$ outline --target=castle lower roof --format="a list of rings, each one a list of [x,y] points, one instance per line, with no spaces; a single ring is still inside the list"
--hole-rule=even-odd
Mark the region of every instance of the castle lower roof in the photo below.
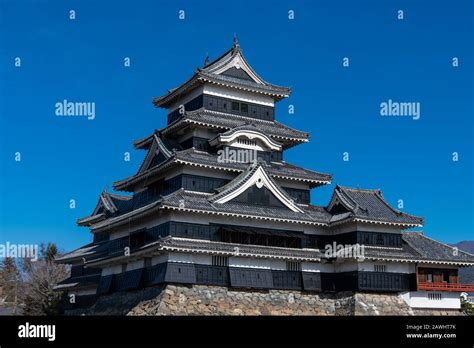
[[[133,191],[133,187],[142,180],[146,179],[149,180],[151,176],[155,175],[172,166],[184,164],[194,166],[236,172],[246,171],[250,163],[224,161],[219,161],[219,155],[197,150],[192,148],[180,151],[175,151],[169,159],[143,172],[113,183],[113,187],[118,190]],[[279,163],[274,162],[266,165],[266,169],[271,176],[276,178],[307,182],[313,186],[331,183],[331,176],[329,175],[306,169],[284,162]]]
[[[168,135],[178,131],[190,125],[212,128],[225,132],[244,125],[252,124],[270,137],[282,143],[287,148],[292,146],[298,143],[307,142],[309,138],[309,133],[294,129],[277,121],[271,121],[263,120],[227,113],[209,110],[202,108],[194,111],[188,111],[160,131],[164,135]],[[135,148],[140,149],[148,149],[152,141],[153,134],[141,139],[134,141]]]
[[[360,221],[373,221],[406,224],[416,226],[423,226],[423,218],[404,213],[394,208],[384,199],[380,190],[374,190],[345,187],[337,185],[327,210],[333,212],[333,216],[331,220],[333,224],[344,222],[349,219],[356,219]],[[337,206],[342,206],[344,210],[336,209]]]
[[[243,55],[239,44],[234,42],[233,46],[221,56],[212,62],[207,64],[202,68],[197,68],[192,77],[181,85],[168,91],[165,95],[153,98],[153,104],[157,107],[167,107],[175,101],[201,84],[208,83],[235,89],[270,96],[275,100],[279,100],[288,96],[292,93],[290,88],[276,85],[264,81],[249,65]],[[227,73],[234,69],[243,72],[240,74]]]

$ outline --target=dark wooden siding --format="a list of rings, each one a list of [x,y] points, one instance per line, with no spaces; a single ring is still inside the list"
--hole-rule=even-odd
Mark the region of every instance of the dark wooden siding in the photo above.
[[[324,236],[322,241],[326,244],[331,244],[334,242],[345,245],[350,244],[355,244],[375,246],[390,247],[401,247],[402,245],[401,233],[372,232],[358,231],[353,231],[355,232],[350,232],[332,236]]]
[[[185,111],[192,111],[203,107],[208,110],[234,114],[247,117],[271,121],[274,121],[274,107],[251,103],[244,102],[236,100],[207,95],[201,95],[184,104]],[[181,116],[179,108],[168,114],[168,125],[177,119]]]
[[[196,283],[206,285],[212,285],[229,286],[229,272],[228,267],[222,266],[217,266],[205,265],[195,264],[196,274]]]
[[[414,284],[413,280],[414,274],[397,273],[387,272],[375,272],[353,271],[351,272],[346,272],[326,274],[323,283],[323,290],[330,291],[375,291],[394,292],[414,290]]]
[[[283,188],[296,202],[305,204],[309,204],[310,202],[310,190],[301,189],[297,189],[284,187]]]
[[[396,292],[403,291],[410,291],[410,275],[403,273],[379,272],[358,272],[358,289],[362,291],[392,291]]]
[[[196,284],[196,272],[194,264],[176,263],[168,263],[166,272],[165,281],[172,283],[179,283]]]
[[[273,279],[271,270],[263,270],[257,269],[241,268],[229,267],[230,283],[232,287],[243,288],[273,288]]]
[[[111,284],[112,286],[113,275],[108,275],[106,276],[102,276],[100,279],[98,287],[96,293],[99,295],[106,294],[110,292],[112,287]]]
[[[302,273],[303,285],[304,290],[309,291],[320,291],[322,290],[321,283],[321,273],[319,272],[300,272]]]
[[[146,287],[147,286],[155,285],[163,283],[165,280],[166,271],[167,265],[166,263],[162,263],[149,267],[145,268],[143,276],[143,283]]]
[[[131,290],[139,288],[142,276],[143,268],[129,271],[114,275],[113,284],[113,291],[124,291]]]
[[[184,149],[188,149],[193,147],[198,150],[207,151],[208,151],[210,147],[208,140],[210,139],[199,137],[194,137],[194,136],[180,143],[181,147]]]
[[[301,290],[302,284],[301,272],[297,271],[286,271],[272,270],[273,282],[273,287],[276,289],[288,289]]]

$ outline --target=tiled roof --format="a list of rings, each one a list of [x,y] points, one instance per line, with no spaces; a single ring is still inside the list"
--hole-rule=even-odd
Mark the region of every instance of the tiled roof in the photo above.
[[[287,87],[278,86],[269,83],[260,78],[245,60],[239,45],[234,44],[231,49],[227,51],[216,60],[208,64],[203,68],[197,68],[195,72],[191,78],[176,88],[169,90],[167,94],[153,99],[154,105],[158,107],[168,107],[172,102],[198,85],[206,82],[247,91],[264,94],[271,96],[277,100],[287,97],[291,94],[291,89]],[[219,73],[219,70],[227,65],[237,56],[241,58],[243,62],[250,70],[256,81],[238,78],[225,74]]]
[[[67,290],[87,287],[96,286],[99,282],[101,275],[99,274],[95,274],[97,275],[89,275],[77,277],[70,277],[58,283],[54,288],[54,290]]]
[[[380,190],[372,190],[344,187],[337,185],[329,206],[328,210],[334,213],[334,206],[341,205],[345,207],[346,211],[335,213],[331,221],[333,223],[338,223],[350,219],[357,219],[362,220],[392,223],[398,223],[404,225],[420,226],[423,225],[423,219],[415,216],[404,213],[395,209],[383,198]]]
[[[168,237],[161,240],[160,243],[161,247],[166,250],[187,250],[195,252],[215,253],[245,257],[263,257],[280,258],[292,260],[305,260],[318,261],[325,255],[319,250],[301,249],[274,247],[269,246],[249,245],[202,240],[181,238],[172,237]]]
[[[56,258],[55,257],[55,261],[59,263],[70,263],[71,261],[80,260],[83,258],[87,259],[103,252],[105,252],[106,248],[106,242],[101,243],[91,243],[83,246],[68,253],[62,255]]]
[[[445,260],[461,262],[469,262],[474,263],[474,255],[470,254],[427,237],[419,232],[404,232],[402,237],[409,247],[417,253],[424,259],[431,260]]]
[[[161,204],[162,208],[198,212],[215,215],[232,216],[265,220],[276,221],[292,222],[304,224],[323,225],[328,224],[331,215],[323,208],[319,208],[313,207],[307,210],[305,205],[297,205],[303,212],[295,212],[286,208],[266,206],[257,206],[230,201],[225,203],[211,203],[210,198],[214,195],[180,190],[162,198]]]
[[[257,127],[263,132],[276,140],[287,144],[287,146],[292,145],[287,141],[296,142],[304,142],[308,140],[310,134],[292,128],[277,121],[270,121],[251,118],[232,114],[209,110],[202,108],[197,110],[187,112],[171,124],[161,130],[163,134],[174,132],[190,124],[194,124],[226,131],[251,123]],[[135,143],[144,141],[142,140]]]
[[[130,210],[133,204],[132,196],[121,195],[110,193],[105,188],[101,194],[100,194],[98,202],[92,214],[91,215],[77,220],[78,225],[85,226],[95,222],[103,220],[110,216],[117,215]]]
[[[241,172],[246,170],[249,164],[237,162],[221,162],[216,154],[212,154],[191,148],[180,151],[176,151],[170,159],[148,170],[143,172],[113,183],[114,188],[118,190],[132,190],[134,185],[144,178],[150,178],[150,176],[160,172],[164,169],[169,168],[170,165],[181,164],[187,164],[196,166],[237,172]],[[286,163],[287,162],[266,164],[265,170],[274,178],[282,178],[292,180],[308,182],[315,186],[328,183],[332,180],[330,175],[317,172]]]
[[[454,248],[432,239],[425,236],[420,232],[402,232],[402,248],[372,247],[366,246],[364,251],[365,253],[365,258],[378,260],[395,261],[436,263],[440,263],[465,265],[474,264],[474,255],[469,254],[461,251],[456,252]]]

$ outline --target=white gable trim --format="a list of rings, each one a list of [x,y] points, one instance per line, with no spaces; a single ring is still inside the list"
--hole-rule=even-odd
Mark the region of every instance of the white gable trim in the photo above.
[[[153,142],[146,157],[141,166],[138,172],[138,174],[140,174],[144,172],[150,168],[150,164],[152,161],[155,155],[157,155],[161,152],[164,156],[167,159],[171,157],[172,156],[172,152],[166,148],[161,138],[159,138],[155,133],[153,136]]]
[[[243,69],[256,83],[265,85],[265,83],[260,77],[256,75],[247,63],[243,57],[240,52],[238,52],[233,59],[232,59],[227,63],[221,67],[212,72],[218,74],[220,74],[224,72],[230,68],[234,67],[237,69]]]
[[[254,173],[246,182],[246,183],[234,191],[229,194],[222,197],[216,200],[215,203],[225,203],[233,199],[238,196],[252,186],[255,185],[259,188],[265,187],[271,191],[280,202],[281,202],[288,208],[294,212],[304,212],[297,206],[296,206],[293,200],[289,200],[272,181],[267,175],[263,168],[259,167]]]

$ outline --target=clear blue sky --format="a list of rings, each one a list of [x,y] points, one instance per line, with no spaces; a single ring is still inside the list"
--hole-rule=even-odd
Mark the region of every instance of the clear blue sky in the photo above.
[[[471,1],[267,1],[166,1],[0,1],[0,242],[32,243],[51,240],[67,251],[91,240],[88,229],[75,226],[75,220],[91,213],[104,186],[135,173],[145,153],[133,150],[132,141],[166,125],[166,111],[152,107],[151,99],[186,80],[209,53],[213,59],[229,48],[236,32],[248,61],[263,78],[273,83],[293,87],[292,97],[277,104],[277,120],[311,133],[311,141],[288,151],[285,159],[289,162],[334,175],[332,186],[313,190],[313,204],[326,205],[335,184],[368,188],[380,188],[391,204],[403,198],[406,212],[425,217],[425,234],[449,243],[473,238],[473,51],[473,11]],[[421,118],[417,121],[406,118],[384,118],[379,115],[379,103],[388,100],[421,102]],[[96,120],[56,117],[54,104],[61,100],[96,102]],[[122,154],[127,151],[132,152],[132,160],[124,163]],[[123,57],[131,57],[131,68],[123,68]],[[350,57],[350,68],[342,68],[342,57]],[[287,115],[288,104],[295,105],[295,115]],[[343,151],[350,152],[350,162],[342,162]],[[404,9],[405,20],[397,20],[398,9]],[[459,56],[460,66],[453,69],[451,60]],[[69,209],[69,199],[77,200],[77,209]],[[185,10],[185,21],[177,19],[179,9]],[[73,8],[77,19],[69,20],[67,12]],[[14,66],[14,57],[21,57],[21,69]],[[460,162],[452,162],[453,151],[459,152]],[[14,154],[21,151],[22,162],[14,162]],[[296,12],[292,22],[287,16],[290,8]]]

